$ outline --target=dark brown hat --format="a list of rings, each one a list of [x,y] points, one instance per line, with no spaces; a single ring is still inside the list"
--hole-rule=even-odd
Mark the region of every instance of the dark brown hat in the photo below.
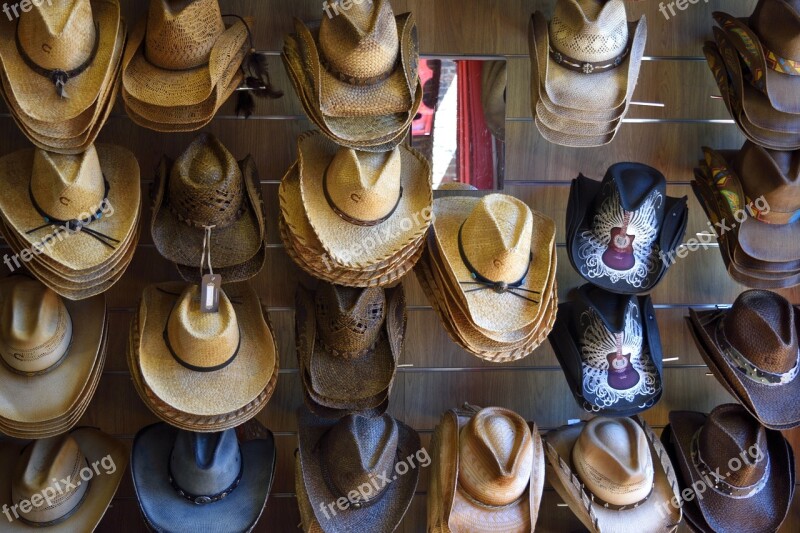
[[[779,432],[765,429],[739,404],[727,404],[716,407],[709,415],[687,411],[672,411],[669,416],[670,423],[662,437],[665,445],[676,459],[683,494],[694,488],[694,497],[683,499],[683,507],[689,520],[698,530],[722,533],[752,533],[778,530],[783,522],[791,505],[794,489],[794,461],[791,446]]]
[[[752,290],[741,294],[730,309],[706,311],[690,310],[690,324],[701,354],[718,380],[728,389],[768,428],[782,429],[800,426],[800,376],[800,353],[797,333],[800,315],[786,299],[772,291]]]

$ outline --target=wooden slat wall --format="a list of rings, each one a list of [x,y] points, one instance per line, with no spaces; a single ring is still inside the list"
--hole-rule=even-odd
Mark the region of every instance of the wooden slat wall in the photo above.
[[[702,57],[702,42],[711,37],[712,12],[720,8],[741,17],[751,12],[756,0],[711,0],[693,5],[666,21],[655,0],[627,1],[631,16],[647,15],[649,38],[635,101],[664,102],[665,108],[633,107],[622,131],[611,146],[584,150],[559,147],[541,140],[531,119],[527,33],[529,15],[536,9],[551,13],[554,0],[392,0],[396,13],[413,10],[419,27],[421,50],[424,54],[504,55],[509,61],[506,191],[554,218],[558,223],[560,299],[564,300],[583,281],[570,267],[564,247],[564,218],[570,180],[580,172],[599,179],[611,163],[624,160],[640,161],[659,168],[669,178],[669,194],[690,196],[691,216],[687,238],[707,229],[705,216],[690,192],[692,168],[701,154],[700,147],[738,148],[744,139],[727,116],[723,102],[709,98],[718,91]],[[299,521],[291,472],[296,439],[295,409],[303,402],[294,350],[293,297],[297,283],[309,280],[286,256],[276,230],[277,184],[295,157],[295,137],[311,127],[290,87],[278,56],[284,34],[292,30],[292,16],[305,20],[320,19],[322,0],[222,0],[223,12],[253,15],[257,21],[256,40],[258,48],[272,52],[272,76],[287,94],[282,100],[260,103],[256,115],[247,121],[236,119],[230,102],[207,129],[219,137],[238,158],[252,153],[258,166],[269,213],[269,256],[266,269],[253,282],[268,310],[280,346],[281,372],[277,393],[258,418],[276,434],[279,461],[274,489],[257,531],[294,531]],[[458,349],[446,336],[413,276],[406,278],[409,303],[409,331],[402,362],[414,367],[401,369],[392,394],[391,413],[419,430],[425,446],[442,411],[465,402],[511,407],[546,430],[583,415],[572,398],[548,343],[524,360],[502,366],[490,365]],[[666,365],[666,391],[660,404],[643,415],[660,433],[671,409],[707,410],[732,399],[708,372],[683,323],[689,306],[728,304],[745,288],[728,279],[715,244],[678,262],[653,293],[666,356],[681,358]],[[97,426],[130,444],[138,428],[155,421],[133,389],[124,358],[124,345],[132,310],[146,284],[177,278],[172,266],[159,257],[146,230],[128,274],[108,294],[111,316],[109,361],[95,398],[81,424]],[[162,135],[136,127],[118,108],[103,131],[99,140],[129,146],[141,160],[143,188],[148,188],[156,162],[163,152],[175,158],[194,136],[190,134]],[[128,474],[99,531],[119,533],[145,531]],[[538,529],[545,531],[576,531],[582,528],[550,488],[546,490]],[[424,532],[427,473],[423,471],[417,494],[400,531],[407,533]],[[5,111],[0,114],[0,152],[7,153],[28,145]],[[147,1],[121,0],[129,24],[139,19],[146,10]],[[796,531],[800,525],[800,502],[796,501],[784,531]],[[795,303],[800,303],[800,289],[781,291]],[[800,441],[800,431],[786,433],[796,446]]]

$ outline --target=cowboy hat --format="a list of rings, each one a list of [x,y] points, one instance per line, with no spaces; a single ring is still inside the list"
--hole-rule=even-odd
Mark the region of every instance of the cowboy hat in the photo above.
[[[276,450],[272,433],[264,428],[264,437],[238,442],[236,433],[232,428],[218,433],[195,433],[179,430],[164,423],[159,423],[146,427],[138,432],[134,441],[131,460],[133,484],[142,514],[149,528],[157,532],[185,533],[217,527],[224,521],[226,531],[251,532],[261,515],[273,483],[276,465]]]
[[[560,304],[555,327],[549,338],[575,398],[585,410],[605,415],[630,416],[650,408],[659,401],[663,391],[661,342],[650,296],[616,295],[588,284],[578,288],[576,301]]]
[[[419,436],[412,428],[388,415],[370,419],[357,415],[349,415],[338,421],[318,418],[302,407],[298,414],[299,443],[298,466],[300,474],[297,479],[300,483],[295,488],[300,505],[304,529],[332,533],[363,530],[366,523],[372,533],[390,533],[397,528],[411,503],[416,489],[420,471],[419,465],[401,472],[400,465],[410,466],[406,458],[413,457],[421,448]],[[336,513],[329,512],[325,506],[330,502],[340,502],[342,497],[349,503],[345,511],[338,507]]]
[[[479,408],[467,405],[462,409],[452,409],[445,413],[435,430],[433,440],[433,460],[428,498],[428,531],[439,533],[455,533],[501,531],[508,533],[534,532],[542,497],[545,470],[543,446],[536,424],[531,429],[526,421],[515,412],[499,407]]]
[[[765,429],[738,404],[719,405],[709,414],[686,411],[672,411],[669,415],[669,424],[662,435],[662,440],[674,458],[683,492],[694,491],[697,497],[680,499],[687,518],[691,524],[701,531],[748,533],[779,530],[789,511],[795,486],[794,458],[791,446],[779,432]],[[704,493],[700,494],[697,487],[704,487]]]
[[[567,212],[568,255],[573,266],[585,280],[612,292],[634,294],[651,290],[661,280],[669,265],[662,254],[671,254],[681,242],[688,219],[687,198],[674,198],[666,196],[666,178],[657,170],[641,163],[616,163],[608,169],[602,182],[597,182],[582,175],[573,180]]]
[[[796,308],[780,295],[769,291],[751,290],[741,294],[729,310],[704,311],[690,310],[691,328],[701,354],[718,380],[730,390],[765,426],[782,430],[800,425],[800,406],[795,402],[785,402],[786,398],[800,397],[800,350],[798,346],[798,330],[800,319]]]
[[[627,418],[598,417],[589,421],[565,426],[548,432],[545,441],[545,450],[548,461],[547,476],[556,491],[585,526],[592,532],[625,530],[625,525],[635,524],[636,530],[642,532],[675,531],[682,518],[681,507],[670,505],[671,500],[679,498],[679,491],[673,467],[662,444],[647,424],[637,417]]]
[[[3,530],[7,532],[29,532],[38,528],[54,533],[71,533],[77,531],[94,531],[113,499],[127,466],[128,458],[124,444],[94,428],[78,428],[69,433],[46,439],[33,441],[24,446],[20,443],[0,442],[0,489],[3,508],[11,510],[15,518],[4,524]]]

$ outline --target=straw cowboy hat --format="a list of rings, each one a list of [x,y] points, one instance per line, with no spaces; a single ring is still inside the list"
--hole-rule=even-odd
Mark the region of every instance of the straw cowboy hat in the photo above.
[[[686,411],[672,411],[669,415],[669,424],[662,435],[662,440],[671,453],[680,477],[680,486],[685,490],[696,490],[700,486],[705,488],[704,493],[682,500],[687,520],[694,530],[724,533],[752,533],[779,530],[790,509],[795,486],[794,457],[791,446],[778,431],[764,429],[740,404],[719,405],[709,414]],[[726,475],[718,477],[724,471]]]
[[[187,281],[196,280],[205,248],[210,248],[214,268],[222,275],[224,281],[242,281],[256,275],[263,265],[266,234],[265,216],[257,169],[251,157],[238,162],[222,143],[211,134],[203,133],[198,136],[174,162],[164,157],[160,163],[153,189],[154,204],[151,226],[153,241],[156,247],[165,258],[185,268],[180,270]],[[229,275],[246,263],[247,268],[240,268],[238,277]]]
[[[633,294],[650,291],[661,279],[670,265],[663,257],[668,256],[681,244],[688,218],[687,198],[674,198],[666,196],[666,178],[657,170],[644,164],[624,162],[611,165],[601,183],[581,175],[573,181],[567,211],[567,223],[568,255],[573,266],[584,279],[611,292]]]
[[[406,325],[405,298],[402,286],[386,290],[379,288],[357,289],[322,283],[314,293],[299,285],[296,297],[296,323],[297,355],[308,400],[307,405],[311,411],[317,413],[316,405],[321,405],[325,409],[357,412],[363,409],[373,409],[384,403],[390,392],[396,372],[397,360],[402,353]]]
[[[535,46],[531,51],[534,61],[533,69],[538,71],[539,84],[552,102],[560,106],[591,111],[608,111],[623,105],[632,95],[636,84],[647,37],[647,29],[645,16],[636,22],[628,22],[624,1],[612,0],[601,3],[594,0],[559,0],[556,4],[552,20],[548,23],[541,12],[534,12],[532,19],[532,40]]]
[[[146,31],[134,30],[128,43],[123,63],[123,90],[137,100],[166,107],[199,104],[210,96],[232,59],[239,56],[242,49],[248,45],[248,27],[242,20],[238,20],[232,25],[226,28],[217,0],[196,0],[176,6],[166,0],[150,0],[148,15],[139,25],[146,25]]]
[[[318,418],[304,408],[298,412],[299,448],[295,493],[297,493],[304,530],[328,533],[340,533],[363,530],[366,524],[372,533],[391,533],[398,527],[413,499],[420,473],[420,465],[411,468],[406,458],[413,457],[421,448],[419,436],[412,428],[388,415],[372,418],[350,415],[338,421]],[[348,501],[348,507],[344,510],[337,506],[335,513],[327,511],[326,504],[341,501],[341,497]],[[401,474],[400,464],[409,467]]]
[[[545,439],[545,449],[548,462],[547,476],[556,491],[585,526],[594,533],[602,531],[626,531],[634,524],[637,531],[644,533],[675,531],[682,518],[681,507],[671,505],[670,501],[680,499],[675,472],[665,449],[648,425],[638,418],[614,418],[598,417],[589,421],[561,427],[548,433]]]
[[[768,291],[752,290],[741,293],[730,309],[711,311],[690,310],[691,328],[701,354],[718,380],[740,400],[761,423],[768,427],[783,430],[800,425],[800,407],[797,402],[786,402],[786,398],[800,398],[800,351],[798,347],[798,330],[800,319],[796,308],[780,295]]]
[[[276,464],[276,449],[272,433],[264,427],[260,438],[239,442],[235,429],[206,434],[181,431],[162,422],[140,430],[134,440],[131,462],[133,484],[142,514],[149,528],[157,532],[186,533],[217,528],[224,522],[226,531],[249,532],[253,530],[262,513],[273,483]]]
[[[508,533],[534,532],[542,497],[545,469],[543,445],[535,423],[532,430],[520,415],[504,408],[492,407],[482,409],[467,405],[461,409],[453,409],[445,413],[435,430],[433,440],[433,461],[428,498],[428,531],[432,533],[475,533],[497,531]]]
[[[15,275],[0,281],[0,383],[0,431],[19,438],[35,435],[40,438],[68,430],[85,411],[101,373],[105,359],[106,310],[104,297],[100,296],[78,302],[64,300],[39,282],[22,275]]]
[[[663,391],[662,374],[662,351],[659,332],[650,296],[617,295],[588,284],[578,288],[576,301],[560,304],[556,325],[549,338],[573,394],[578,402],[586,411],[617,416],[631,416],[650,408],[660,400]]]
[[[197,431],[226,429],[252,418],[265,404],[264,391],[271,390],[272,379],[277,372],[276,345],[270,328],[264,318],[258,298],[253,289],[244,284],[233,285],[219,295],[219,312],[201,312],[197,284],[165,283],[148,287],[144,291],[137,318],[132,327],[133,357],[131,364],[146,390],[142,400],[152,409],[153,400],[148,399],[148,393],[177,412],[187,414],[182,423]],[[243,416],[227,416],[246,408]],[[163,412],[155,413],[174,425],[176,421],[166,419]]]
[[[46,439],[33,441],[24,446],[20,443],[0,442],[0,502],[16,518],[4,523],[3,530],[7,532],[29,532],[37,529],[55,533],[71,533],[77,531],[94,531],[103,517],[117,490],[128,464],[128,454],[124,444],[94,428],[80,428],[68,433]]]
[[[54,3],[39,2],[29,5],[29,10],[22,13],[17,22],[4,17],[0,25],[0,58],[8,85],[3,88],[17,103],[26,117],[45,122],[73,119],[94,104],[103,90],[113,79],[110,74],[116,72],[121,52],[115,45],[120,31],[125,31],[120,21],[120,8],[117,0],[62,0]]]
[[[421,239],[430,225],[430,211],[432,199],[430,166],[422,155],[411,148],[400,146],[389,152],[381,153],[360,152],[341,147],[315,132],[301,136],[298,141],[300,180],[300,192],[308,219],[322,246],[337,263],[351,267],[364,267],[387,260],[412,242]],[[362,246],[363,253],[348,253],[353,243],[363,242],[374,235],[377,229],[383,237],[372,247]]]

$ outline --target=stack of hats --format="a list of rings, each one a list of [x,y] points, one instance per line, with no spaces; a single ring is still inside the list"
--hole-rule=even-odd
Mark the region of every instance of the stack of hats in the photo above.
[[[337,420],[319,418],[302,408],[298,413],[299,449],[295,463],[295,490],[301,515],[303,531],[307,533],[337,533],[363,531],[390,533],[398,528],[414,497],[424,459],[420,460],[421,444],[419,435],[410,427],[386,414],[375,419],[353,414]],[[327,506],[331,503],[337,504],[333,511]]]
[[[765,148],[748,140],[739,151],[718,151],[704,147],[705,159],[695,171],[695,179],[692,183],[693,190],[707,214],[719,241],[719,248],[728,271],[734,280],[752,288],[784,288],[800,284],[800,182],[800,151],[778,151]]]
[[[793,503],[796,473],[792,446],[778,431],[765,429],[739,405],[727,404],[716,407],[710,414],[688,411],[674,411],[669,414],[669,425],[664,429],[661,439],[675,467],[683,499],[679,498],[689,527],[694,531],[723,533],[764,532],[781,531]]]
[[[242,427],[211,434],[194,433],[176,429],[164,423],[153,424],[139,431],[134,441],[131,459],[133,484],[142,514],[148,526],[154,531],[186,532],[193,531],[220,531],[220,524],[224,523],[223,531],[238,532],[251,532],[263,511],[275,477],[276,451],[273,434],[253,419]]]
[[[366,151],[387,151],[395,147],[405,139],[422,100],[423,92],[418,73],[419,50],[416,24],[412,13],[394,16],[389,0],[353,2],[332,17],[323,17],[321,22],[307,25],[295,19],[295,34],[286,37],[282,56],[284,64],[297,94],[309,119],[327,136],[340,145]]]
[[[800,150],[800,38],[800,3],[796,0],[760,0],[749,18],[737,18],[722,12],[715,12],[714,17],[719,26],[714,28],[715,42],[706,42],[704,52],[730,114],[745,136],[758,145],[775,150]]]
[[[128,466],[128,451],[125,444],[97,429],[85,427],[54,437],[25,443],[10,441],[0,441],[0,503],[5,515],[3,529],[5,533],[28,533],[32,531],[91,532],[95,530],[112,502]]]
[[[278,374],[278,360],[276,343],[257,296],[247,284],[234,284],[209,296],[204,285],[202,302],[198,284],[164,283],[146,287],[138,311],[132,323],[128,349],[128,362],[135,388],[148,408],[163,421],[181,429],[198,432],[216,432],[235,427],[254,417],[266,404],[274,392]],[[207,308],[209,297],[217,302],[217,309]]]
[[[359,413],[366,416],[380,416],[386,411],[397,368],[397,361],[402,353],[406,324],[405,298],[402,285],[389,289],[376,288],[356,289],[321,283],[315,293],[299,286],[296,298],[296,333],[297,355],[306,405],[314,414],[327,418],[338,418],[351,413]]]
[[[652,407],[660,400],[663,391],[662,374],[662,347],[654,309],[649,295],[643,296],[612,294],[589,283],[578,289],[575,301],[560,304],[554,329],[549,338],[554,351],[566,377],[570,389],[579,405],[588,412],[614,416],[632,416]]]
[[[84,414],[94,394],[101,377],[106,357],[107,327],[105,299],[102,295],[76,302],[63,299],[39,282],[23,275],[14,275],[0,281],[0,432],[20,439],[39,439],[58,435],[72,428]]]
[[[637,417],[629,418],[596,417],[589,421],[565,426],[548,432],[545,439],[545,449],[547,460],[547,478],[560,497],[590,532],[635,530],[644,533],[675,531],[682,518],[681,505],[671,504],[682,501],[674,467],[663,445],[649,426]]]
[[[318,132],[307,132],[298,138],[298,160],[283,178],[279,191],[281,235],[288,254],[304,270],[316,278],[341,285],[357,287],[385,286],[395,282],[412,269],[421,255],[427,231],[431,223],[431,169],[424,157],[414,149],[401,145],[387,152],[364,152],[338,146]]]
[[[786,430],[800,426],[800,349],[798,345],[798,330],[800,322],[800,310],[781,296],[769,291],[752,290],[743,292],[729,309],[705,311],[691,309],[689,325],[700,353],[717,380],[764,426],[777,430]]]
[[[427,499],[428,511],[428,531],[432,533],[459,532],[531,532],[535,530],[542,498],[545,475],[543,443],[536,425],[530,426],[520,415],[507,409],[496,407],[482,408],[466,405],[461,409],[451,409],[443,415],[434,432],[430,482]]]
[[[483,359],[493,362],[508,362],[527,356],[544,341],[553,326],[557,309],[555,224],[549,217],[537,212],[532,212],[526,204],[508,195],[492,194],[482,198],[457,196],[438,198],[433,204],[434,220],[423,256],[415,271],[419,282],[451,338],[464,349]]]
[[[118,0],[75,0],[70,2],[33,2],[23,6],[18,20],[10,15],[0,19],[0,89],[11,115],[24,133],[36,146],[51,151],[68,154],[81,153],[92,145],[114,106],[119,86],[119,76],[126,37],[126,27],[121,19]]]
[[[225,27],[218,0],[192,0],[179,5],[161,0],[151,0],[147,18],[139,22],[132,32],[126,46],[122,67],[122,94],[126,111],[132,120],[139,125],[159,132],[182,132],[198,130],[208,124],[222,105],[233,93],[243,80],[242,65],[248,52],[252,47],[251,30],[240,16],[232,25]]]
[[[646,20],[644,16],[638,22],[628,22],[624,0],[557,0],[552,20],[548,22],[539,10],[532,15],[529,32],[529,45],[532,62],[531,75],[531,105],[536,124],[542,136],[552,143],[573,147],[588,147],[605,145],[613,140],[627,111],[636,86],[647,37]]]
[[[251,155],[238,162],[220,141],[210,134],[204,133],[199,135],[174,162],[165,156],[159,165],[153,187],[153,208],[151,227],[153,241],[160,254],[175,264],[182,278],[189,282],[198,281],[203,274],[212,271],[226,282],[244,281],[257,275],[263,267],[266,257],[266,218],[258,173]],[[206,264],[209,254],[214,264]]]
[[[46,152],[40,149],[25,149],[0,158],[0,179],[4,187],[0,200],[0,231],[16,255],[4,258],[6,265],[12,272],[24,267],[58,294],[73,300],[88,298],[106,291],[120,279],[132,259],[139,236],[141,204],[140,173],[138,162],[132,153],[121,147],[106,145],[91,146],[81,155],[65,155]]]

